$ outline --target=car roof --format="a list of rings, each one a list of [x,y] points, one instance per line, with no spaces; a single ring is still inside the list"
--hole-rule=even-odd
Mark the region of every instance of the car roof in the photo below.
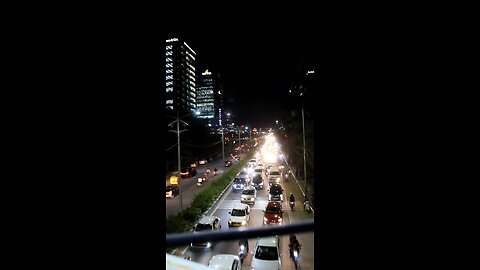
[[[246,204],[241,203],[237,203],[233,205],[233,209],[244,209],[248,207],[248,205]]]
[[[206,216],[202,217],[198,223],[201,224],[210,224],[214,222],[214,220],[218,218],[219,217],[213,216]]]
[[[255,188],[251,186],[248,186],[244,187],[244,190],[255,190]]]
[[[211,268],[218,269],[226,269],[231,270],[232,266],[234,260],[240,261],[240,260],[239,256],[234,255],[230,254],[218,254],[213,256],[209,262],[208,266]]]
[[[257,245],[260,246],[265,246],[276,247],[278,244],[278,240],[279,240],[277,236],[270,236],[268,237],[260,237],[257,241]]]

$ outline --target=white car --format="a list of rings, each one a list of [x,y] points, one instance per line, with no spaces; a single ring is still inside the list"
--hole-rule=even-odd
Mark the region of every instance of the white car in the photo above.
[[[258,175],[256,174],[263,175],[263,166],[257,166],[253,171],[253,176]]]
[[[255,204],[256,198],[256,190],[255,188],[251,186],[248,186],[244,188],[241,195],[241,203],[250,204]]]
[[[206,231],[213,231],[221,229],[221,221],[219,217],[215,216],[203,216],[199,221],[194,227],[194,231],[193,232],[194,234],[199,232]],[[191,242],[190,247],[195,248],[211,248],[214,243],[210,241],[205,241],[207,242],[198,242],[192,243]]]
[[[279,238],[276,236],[271,236],[269,237],[262,237],[258,239],[254,252],[254,256],[253,256],[250,269],[253,270],[282,270],[281,258],[281,254],[279,246]]]
[[[241,264],[239,256],[234,255],[230,254],[217,254],[212,257],[208,264],[208,267],[211,268],[219,270],[240,270],[241,268]]]
[[[246,204],[240,203],[236,203],[233,207],[232,211],[229,212],[230,215],[228,221],[228,226],[231,227],[236,227],[245,226],[248,224],[250,217],[250,206]]]

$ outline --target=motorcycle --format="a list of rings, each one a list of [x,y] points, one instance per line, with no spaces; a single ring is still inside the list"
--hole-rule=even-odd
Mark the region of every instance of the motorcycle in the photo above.
[[[242,264],[243,264],[244,260],[247,255],[247,251],[245,245],[243,244],[241,244],[240,247],[239,255],[238,255],[240,259]]]
[[[310,201],[308,200],[307,199],[304,203],[304,210],[308,212],[311,212],[312,208],[311,207]]]
[[[293,248],[293,257],[292,259],[295,265],[295,269],[297,269],[299,265],[299,249],[297,245],[293,245],[292,250]]]
[[[289,204],[291,208],[292,212],[295,205],[295,202],[294,201],[290,201]]]
[[[198,178],[197,182],[197,186],[200,187],[204,186],[203,185],[203,178],[199,177],[201,178]]]

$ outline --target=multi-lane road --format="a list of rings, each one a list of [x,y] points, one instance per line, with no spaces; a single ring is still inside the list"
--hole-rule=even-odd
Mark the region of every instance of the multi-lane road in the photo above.
[[[315,214],[303,211],[302,198],[302,194],[296,182],[293,178],[289,178],[287,182],[282,178],[280,182],[284,190],[285,201],[282,203],[284,224],[289,224],[304,220],[313,219]],[[217,242],[211,249],[206,250],[191,248],[189,246],[179,247],[175,249],[174,255],[182,257],[190,256],[192,260],[207,265],[209,261],[215,254],[231,254],[238,255],[239,247],[238,240]],[[237,228],[228,228],[228,221],[229,213],[235,203],[240,203],[241,192],[233,193],[231,187],[223,195],[207,214],[217,216],[221,219],[221,230],[234,230]],[[268,200],[268,180],[264,174],[264,190],[257,190],[257,196],[255,205],[251,206],[250,220],[247,226],[252,227],[264,226],[263,223],[264,211]],[[314,269],[314,232],[296,234],[302,247],[300,251],[300,265],[299,269]],[[295,269],[293,262],[289,256],[289,251],[288,247],[289,239],[289,235],[280,235],[280,243],[282,263],[282,269]],[[250,253],[245,260],[241,269],[250,269],[254,248],[256,243],[256,239],[249,239],[249,243]],[[289,206],[287,199],[292,191],[296,199],[296,205],[292,212]],[[266,225],[269,226],[277,226],[275,225]]]
[[[181,211],[181,207],[180,200],[182,199],[183,210],[187,209],[190,205],[197,193],[198,193],[204,189],[209,185],[216,180],[224,173],[228,172],[233,166],[227,167],[224,166],[224,161],[219,159],[203,165],[197,165],[196,170],[198,175],[188,178],[180,178],[178,182],[179,182],[179,186],[183,196],[177,196],[174,198],[166,198],[166,217],[177,214]],[[210,168],[211,172],[209,180],[201,187],[197,187],[197,179],[203,175],[207,168]],[[218,175],[213,177],[213,171],[214,167],[218,169]],[[226,160],[231,160],[234,166],[238,161],[235,161],[230,157]],[[168,175],[166,184],[169,185],[169,177]],[[245,156],[243,153],[240,158],[244,158]]]

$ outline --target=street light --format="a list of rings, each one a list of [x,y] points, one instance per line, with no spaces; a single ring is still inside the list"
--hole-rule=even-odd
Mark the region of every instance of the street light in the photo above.
[[[180,121],[184,124],[188,126],[188,124],[184,121],[179,119],[185,117],[190,115],[191,114],[187,114],[181,117],[178,116],[178,109],[177,112],[177,117],[175,121],[171,122],[168,126],[173,126],[173,125],[176,121],[177,126],[177,130],[176,131],[172,130],[168,130],[171,132],[177,133],[177,143],[178,149],[177,147],[178,157],[178,178],[180,182],[181,177],[180,173],[181,173],[180,151],[180,133],[188,130],[186,129],[180,131],[179,129],[179,125]],[[183,210],[183,200],[182,193],[183,193],[179,182],[178,186],[180,195],[180,206],[182,212]],[[173,116],[168,116],[171,117]]]

